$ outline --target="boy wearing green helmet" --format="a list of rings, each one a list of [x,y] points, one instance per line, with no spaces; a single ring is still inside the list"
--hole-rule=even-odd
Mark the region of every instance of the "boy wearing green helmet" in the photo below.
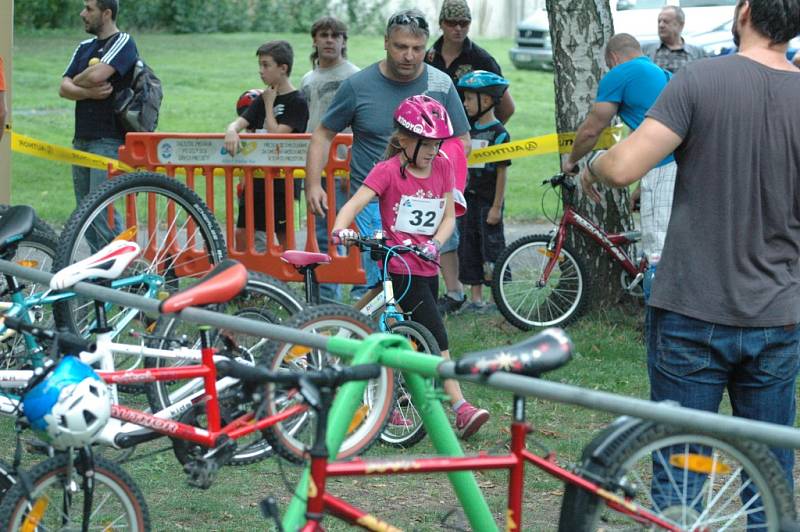
[[[510,160],[470,165],[467,184],[464,193],[467,205],[467,213],[458,219],[459,231],[461,238],[458,249],[459,265],[459,280],[470,287],[470,300],[464,309],[479,312],[487,311],[490,307],[483,299],[483,285],[490,285],[495,260],[505,247],[503,219],[503,206],[507,171]],[[473,150],[511,141],[509,135],[502,123],[495,116],[494,109],[508,88],[508,80],[494,73],[477,69],[459,78],[458,87],[462,94],[466,112],[472,124],[471,135]]]

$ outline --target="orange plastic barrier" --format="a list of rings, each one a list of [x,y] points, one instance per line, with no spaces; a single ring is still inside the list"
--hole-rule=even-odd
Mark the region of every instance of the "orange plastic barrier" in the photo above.
[[[301,281],[301,277],[293,267],[281,261],[280,256],[284,249],[273,236],[275,232],[273,196],[275,187],[284,187],[287,225],[285,249],[296,249],[294,182],[304,177],[305,158],[311,134],[242,134],[242,150],[233,159],[224,148],[224,136],[220,134],[128,133],[124,147],[120,147],[119,160],[135,168],[158,172],[182,181],[201,196],[224,228],[229,256],[243,262],[248,269],[262,272],[282,280]],[[364,284],[365,278],[358,251],[351,248],[349,255],[340,256],[333,246],[328,251],[333,261],[316,269],[319,282]],[[352,135],[339,133],[333,141],[325,170],[326,190],[332,192],[337,185],[333,176],[349,175],[349,160]],[[263,179],[265,187],[264,221],[266,226],[267,243],[266,250],[257,250],[254,243],[255,225],[253,202],[253,180]],[[238,192],[244,190],[245,221],[243,249],[236,249],[236,219],[238,208]],[[309,212],[306,216],[306,251],[319,251],[315,233],[315,217]],[[335,217],[335,193],[328,193],[328,234]],[[343,152],[340,146],[346,147],[347,157],[343,159],[336,155]],[[220,186],[224,185],[224,199],[217,201],[223,195],[217,192]],[[153,213],[149,213],[148,223],[156,223]]]

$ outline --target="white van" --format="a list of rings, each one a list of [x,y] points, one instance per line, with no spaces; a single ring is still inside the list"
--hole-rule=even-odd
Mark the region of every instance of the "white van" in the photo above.
[[[657,26],[658,15],[663,5],[680,5],[684,11],[686,18],[683,35],[687,42],[692,43],[692,36],[707,33],[719,28],[732,20],[737,0],[659,0],[610,0],[615,33],[631,33],[643,44],[658,41]],[[539,68],[552,69],[552,45],[550,40],[549,23],[546,11],[540,9],[517,25],[516,45],[509,53],[512,63],[518,68]]]

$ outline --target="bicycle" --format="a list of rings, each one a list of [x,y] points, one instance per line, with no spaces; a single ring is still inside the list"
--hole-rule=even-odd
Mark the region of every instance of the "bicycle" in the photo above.
[[[703,452],[674,453],[674,466],[705,479],[708,489],[718,490],[724,484],[737,490],[746,474],[753,477],[745,482],[758,488],[768,520],[767,530],[778,530],[782,520],[795,519],[790,493],[780,470],[763,445],[729,440],[729,434],[778,447],[800,447],[800,436],[796,429],[621,396],[533,378],[559,366],[569,345],[561,331],[549,331],[544,337],[557,340],[559,348],[543,349],[541,336],[525,344],[491,350],[463,360],[459,370],[473,373],[456,373],[456,363],[414,352],[404,338],[395,335],[375,334],[363,340],[309,334],[301,330],[224,315],[200,309],[186,308],[179,313],[182,320],[274,338],[284,354],[294,346],[305,346],[351,360],[353,365],[376,363],[403,371],[437,454],[458,459],[454,462],[439,462],[439,470],[450,471],[451,483],[474,530],[494,530],[497,526],[469,469],[491,465],[512,470],[514,476],[522,470],[522,460],[478,455],[488,462],[474,462],[475,458],[464,458],[458,441],[427,378],[462,379],[515,393],[513,431],[515,440],[522,444],[529,427],[524,421],[524,396],[532,396],[619,414],[634,415],[641,419],[624,418],[594,440],[585,452],[585,458],[573,471],[553,465],[549,459],[526,451],[525,459],[568,479],[572,490],[587,491],[586,501],[600,501],[597,507],[564,508],[572,514],[593,521],[597,516],[596,508],[609,510],[628,524],[638,525],[640,517],[648,523],[673,519],[676,514],[696,515],[692,500],[684,498],[677,511],[652,510],[646,501],[650,494],[647,471],[652,465],[652,449],[659,441],[667,448],[682,443],[701,443]],[[330,411],[326,442],[330,451],[339,447],[356,410],[360,407],[366,382],[350,382],[340,387]],[[73,289],[84,296],[104,299],[152,313],[158,309],[158,302],[79,282]],[[308,467],[282,522],[286,529],[297,530],[305,521],[307,497],[310,485]],[[374,475],[390,469],[405,473],[421,465],[417,460],[373,463],[357,460],[331,468],[359,467]],[[0,260],[0,271],[39,282],[49,282],[50,275]],[[759,499],[743,503],[736,493],[727,498],[738,521]],[[729,463],[711,460],[708,445],[718,445],[724,454],[734,457]],[[268,385],[257,389],[266,402],[285,394]],[[341,318],[321,315],[318,307],[303,311],[333,324]],[[686,428],[665,437],[661,423]],[[522,526],[521,515],[510,507],[511,526]],[[708,482],[727,475],[735,478],[723,484]],[[375,517],[367,516],[363,522],[368,525],[376,523]],[[669,522],[667,529],[687,528]],[[635,457],[642,458],[642,470],[637,467]],[[650,445],[643,437],[652,433]],[[522,498],[521,492],[513,491],[517,500]],[[744,523],[734,523],[734,528],[744,528]]]
[[[577,211],[574,205],[575,185],[568,174],[560,173],[542,183],[555,188],[562,187],[564,211],[554,231],[549,235],[536,234],[523,237],[508,245],[495,262],[492,279],[492,293],[499,310],[508,322],[522,330],[530,330],[536,327],[565,326],[579,317],[585,308],[591,284],[588,271],[580,258],[566,241],[567,229],[571,227],[595,241],[622,270],[620,281],[624,290],[638,297],[642,296],[641,284],[648,266],[647,257],[636,258],[635,243],[642,237],[639,231],[609,233]]]
[[[412,253],[423,257],[415,246],[387,246],[382,231],[377,231],[373,238],[358,238],[351,242],[363,252],[370,253],[372,260],[382,262],[380,285],[369,290],[353,307],[358,310],[366,317],[377,321],[379,331],[403,335],[409,340],[416,351],[437,355],[441,354],[438,343],[430,331],[421,324],[412,320],[400,309],[398,304],[403,295],[396,299],[394,295],[393,285],[388,273],[388,258],[395,257],[402,261],[401,254]],[[397,396],[394,409],[380,437],[381,441],[400,448],[408,448],[423,440],[426,434],[419,414],[410,399],[410,395],[404,386],[403,377],[398,375],[395,382]],[[281,259],[294,266],[303,277],[306,300],[309,304],[319,304],[319,286],[315,273],[316,268],[330,262],[330,256],[322,253],[313,253],[297,250],[283,252]],[[290,453],[296,457],[300,453]]]
[[[143,532],[150,529],[149,512],[141,490],[120,466],[93,453],[90,444],[109,416],[110,394],[99,387],[104,386],[85,364],[75,361],[74,355],[82,351],[93,351],[94,345],[87,340],[68,333],[39,332],[52,343],[51,357],[65,356],[58,364],[50,357],[44,366],[28,380],[22,392],[25,412],[17,410],[16,445],[13,466],[0,466],[0,485],[2,489],[2,503],[0,507],[0,520],[3,530],[87,530],[97,528],[105,530],[121,528]],[[55,448],[48,449],[51,456],[27,471],[20,468],[22,454],[20,433],[29,426],[44,430]],[[18,327],[22,321],[8,319]]]
[[[309,345],[342,356],[353,355],[352,364],[379,363],[402,372],[439,457],[327,462],[329,454],[320,446],[324,442],[328,451],[336,450],[346,430],[346,420],[357,410],[364,384],[351,382],[339,389],[331,407],[327,427],[317,422],[307,454],[312,458],[281,522],[285,530],[320,530],[319,521],[326,512],[350,524],[370,529],[389,529],[387,523],[326,492],[327,477],[446,472],[473,530],[496,530],[497,526],[471,471],[487,469],[506,469],[510,472],[506,527],[510,530],[522,530],[522,482],[526,462],[566,483],[560,526],[562,531],[596,530],[602,517],[611,527],[638,526],[670,530],[724,529],[727,520],[731,529],[746,528],[748,515],[765,514],[769,530],[778,530],[782,522],[795,519],[793,499],[779,467],[766,446],[693,429],[683,429],[630,417],[619,418],[585,448],[580,465],[561,467],[549,450],[540,455],[526,448],[526,437],[533,431],[525,418],[525,395],[535,395],[537,377],[564,364],[570,359],[571,343],[561,330],[549,329],[518,344],[470,354],[453,363],[414,352],[402,337],[374,335],[359,343],[349,339],[332,337]],[[429,378],[462,378],[466,375],[483,384],[514,391],[510,454],[465,457]],[[224,373],[255,385],[264,369],[227,364]],[[654,458],[657,476],[667,470],[674,481],[666,494],[651,494]],[[267,413],[272,401],[287,394],[266,383]],[[294,343],[277,343],[277,358],[294,349]],[[745,490],[753,488],[758,496],[743,501],[740,497]],[[693,410],[681,409],[685,416],[710,416]],[[327,415],[314,406],[322,420]],[[316,315],[312,319],[338,319]],[[313,308],[297,315],[298,321]]]

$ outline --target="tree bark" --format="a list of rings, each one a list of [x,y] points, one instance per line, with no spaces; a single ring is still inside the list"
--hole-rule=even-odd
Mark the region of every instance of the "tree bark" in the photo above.
[[[554,77],[556,105],[556,124],[558,133],[575,132],[585,118],[594,100],[600,79],[606,72],[604,52],[605,45],[613,33],[613,24],[608,0],[546,0],[554,58]],[[622,270],[601,247],[587,237],[573,230],[569,232],[568,241],[583,259],[591,279],[593,305],[605,305],[618,302],[623,294],[621,281]],[[598,205],[584,195],[579,185],[576,190],[575,205],[578,210],[608,232],[633,230],[633,221],[630,214],[628,190],[599,187],[603,201]]]

